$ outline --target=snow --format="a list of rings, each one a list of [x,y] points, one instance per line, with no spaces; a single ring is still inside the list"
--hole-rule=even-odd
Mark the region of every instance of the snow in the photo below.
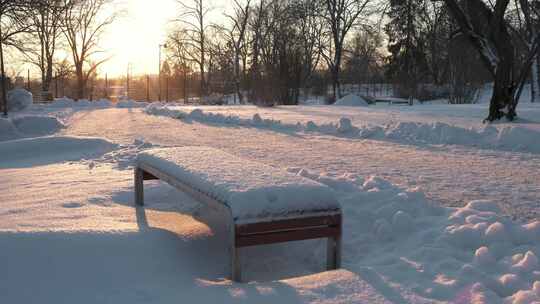
[[[65,127],[55,116],[31,115],[23,115],[21,116],[15,116],[12,118],[0,118],[0,141],[11,140],[26,137],[41,136],[53,134]]]
[[[56,117],[50,116],[19,116],[12,119],[14,125],[18,132],[22,133],[26,136],[30,137],[37,136],[41,136],[53,134],[57,132],[65,127]]]
[[[95,100],[91,101],[86,99],[76,100],[70,99],[72,98],[63,97],[61,98],[56,98],[50,105],[51,107],[64,108],[68,107],[73,108],[107,108],[111,107],[126,108],[140,108],[148,106],[148,102],[140,102],[132,100],[122,100],[114,103],[107,99],[103,99]]]
[[[40,164],[54,163],[61,161],[72,161],[95,157],[111,151],[116,148],[116,145],[100,138],[67,137],[65,136],[52,136],[50,137],[42,137],[21,139],[9,141],[0,142],[0,155],[2,155],[0,162],[0,168],[16,167],[22,165],[26,166],[30,165],[34,166]]]
[[[88,107],[71,111],[61,107],[32,106],[23,115],[40,113],[59,117],[66,125],[52,136],[5,141],[0,146],[0,228],[0,302],[13,303],[150,303],[196,302],[313,303],[532,303],[540,302],[540,227],[538,202],[540,193],[540,159],[530,144],[519,148],[494,146],[503,142],[500,137],[524,135],[511,145],[533,142],[538,122],[536,105],[520,108],[528,121],[515,124],[494,124],[484,130],[473,122],[485,113],[480,105],[457,107],[436,105],[404,107],[372,107],[353,110],[341,107],[278,107],[274,109],[254,109],[250,107],[202,108],[195,112],[184,107],[182,120],[144,114],[141,110]],[[228,281],[227,224],[222,215],[200,205],[181,192],[159,181],[145,182],[145,208],[133,207],[133,166],[137,156],[159,146],[212,146],[250,162],[262,163],[332,189],[343,210],[343,269],[324,272],[325,240],[314,240],[240,249],[242,267],[248,285]],[[445,128],[417,128],[410,122],[421,125],[442,123],[471,130],[494,141],[494,145],[459,143],[445,144],[449,137],[429,134]],[[354,129],[364,130],[362,121],[383,128],[368,137],[356,136]],[[531,133],[513,130],[504,136],[499,135],[504,128],[522,128]],[[392,138],[386,137],[386,127],[395,126]],[[334,133],[321,131],[321,126],[334,126]],[[160,107],[176,115],[178,107]],[[210,122],[209,113],[224,115]],[[303,129],[311,121],[314,131]]]
[[[15,139],[20,137],[22,135],[20,135],[10,119],[2,118],[0,118],[0,141],[9,140]]]
[[[376,125],[370,124],[354,125],[352,119],[347,117],[340,117],[337,122],[331,122],[325,121],[317,122],[310,120],[306,122],[301,120],[285,122],[274,118],[276,116],[281,118],[281,109],[275,112],[272,118],[264,119],[260,113],[255,113],[249,118],[244,118],[234,114],[223,114],[219,112],[205,110],[198,108],[172,106],[164,104],[151,104],[144,109],[147,114],[213,124],[221,124],[253,127],[257,128],[291,132],[313,132],[330,135],[352,138],[383,140],[417,144],[446,145],[457,145],[509,151],[520,151],[534,153],[540,153],[540,141],[529,140],[533,138],[540,138],[540,122],[535,125],[505,125],[497,127],[490,125],[484,125],[477,127],[466,127],[440,122],[432,122],[396,121],[392,120],[384,125]],[[312,107],[318,110],[322,107]]]
[[[27,108],[32,105],[33,101],[32,93],[20,88],[18,88],[8,91],[7,102],[8,100],[8,111],[21,111]]]
[[[123,100],[118,102],[117,102],[116,106],[119,108],[143,108],[149,105],[145,102],[139,102],[131,100]]]
[[[336,106],[352,106],[367,107],[368,103],[361,97],[353,94],[349,94],[337,100],[334,104]]]
[[[242,159],[216,149],[205,147],[179,147],[148,150],[137,156],[137,163],[148,165],[177,178],[182,182],[216,199],[229,207],[235,222],[269,221],[276,218],[283,218],[318,214],[339,211],[339,204],[330,188],[300,176],[296,176],[285,171],[254,162]]]

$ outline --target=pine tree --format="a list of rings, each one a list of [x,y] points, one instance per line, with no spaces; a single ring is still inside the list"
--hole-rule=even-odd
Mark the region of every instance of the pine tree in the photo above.
[[[427,66],[425,48],[425,40],[421,32],[420,18],[424,4],[424,0],[390,0],[390,11],[387,13],[390,20],[385,27],[385,31],[389,39],[388,44],[388,50],[390,54],[387,58],[387,76],[396,81],[400,87],[401,95],[407,97],[413,97],[416,95],[417,85],[421,79],[422,75],[425,75],[427,71]]]

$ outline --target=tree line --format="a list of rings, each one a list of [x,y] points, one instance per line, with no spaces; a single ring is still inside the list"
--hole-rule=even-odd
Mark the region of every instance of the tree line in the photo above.
[[[196,93],[203,98],[217,92],[234,94],[236,100],[260,105],[297,104],[303,91],[310,90],[311,94],[327,95],[329,104],[342,97],[342,84],[395,83],[395,94],[412,99],[426,95],[446,94],[452,101],[461,102],[474,92],[475,85],[493,81],[494,87],[487,121],[503,118],[515,119],[517,105],[526,83],[530,82],[532,102],[540,95],[538,68],[540,8],[538,1],[522,0],[469,0],[465,1],[451,0],[231,0],[219,23],[212,15],[216,9],[209,0],[177,0],[178,13],[164,43],[166,54],[162,70],[171,75],[172,81],[183,84],[184,98],[188,99],[186,86],[197,80]],[[96,77],[96,70],[105,60],[96,60],[96,54],[102,51],[98,44],[100,36],[118,13],[110,5],[112,0],[0,0],[0,46],[20,52],[41,72],[41,91],[50,92],[53,78],[69,76],[75,80],[75,99],[87,97],[89,80]],[[62,49],[67,51],[69,58],[58,60],[57,52]],[[4,65],[3,48],[0,48],[1,66]]]
[[[85,98],[89,79],[94,76],[96,70],[105,60],[95,61],[95,55],[103,50],[98,45],[100,36],[108,25],[112,23],[116,14],[113,12],[107,16],[103,17],[103,13],[111,2],[110,0],[0,0],[0,54],[2,75],[5,75],[4,54],[5,47],[15,50],[24,56],[24,60],[37,68],[41,76],[41,92],[50,92],[52,82],[55,77],[72,76],[76,79],[75,98]],[[6,101],[7,77],[2,76],[3,100]],[[57,53],[61,50],[65,51],[68,57],[58,61]],[[6,105],[3,111],[7,111]]]

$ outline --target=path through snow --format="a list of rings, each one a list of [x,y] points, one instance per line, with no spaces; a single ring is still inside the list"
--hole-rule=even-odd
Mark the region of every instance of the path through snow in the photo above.
[[[127,145],[140,137],[151,143],[166,146],[199,145],[212,146],[243,157],[278,167],[301,167],[317,172],[340,174],[351,172],[364,176],[377,175],[403,186],[419,186],[433,200],[448,206],[462,206],[472,199],[491,199],[498,203],[505,212],[518,219],[527,220],[540,218],[540,155],[450,146],[410,145],[374,140],[352,139],[305,134],[290,134],[235,126],[215,127],[194,122],[188,123],[173,119],[144,115],[138,110],[106,109],[76,113],[65,133],[71,135],[105,137]]]

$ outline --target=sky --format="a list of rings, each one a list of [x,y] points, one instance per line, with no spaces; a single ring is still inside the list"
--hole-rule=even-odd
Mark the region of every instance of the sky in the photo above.
[[[116,0],[112,9],[123,10],[123,16],[117,17],[114,23],[104,32],[99,44],[105,52],[101,55],[111,59],[100,67],[99,72],[114,77],[126,74],[129,65],[131,74],[158,74],[159,45],[165,43],[167,30],[172,25],[170,20],[175,18],[180,13],[180,7],[175,0]],[[210,19],[214,22],[219,22],[222,11],[227,9],[228,0],[215,0],[208,3],[214,8]]]

